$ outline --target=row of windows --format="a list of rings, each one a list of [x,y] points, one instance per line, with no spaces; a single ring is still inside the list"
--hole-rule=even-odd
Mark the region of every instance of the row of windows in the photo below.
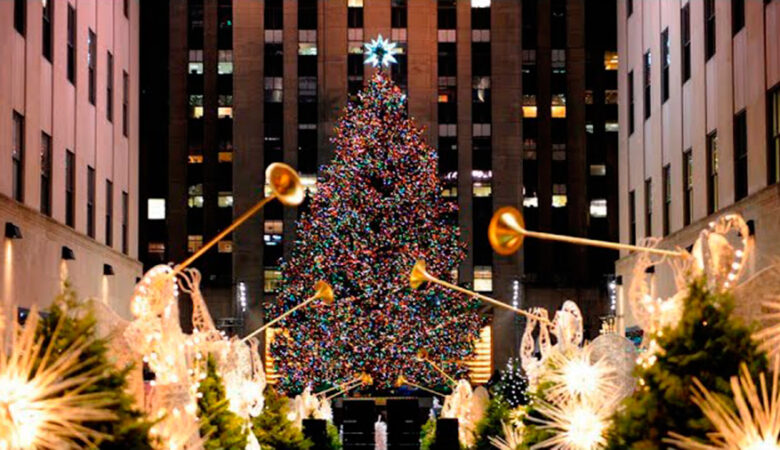
[[[733,121],[733,142],[734,198],[736,202],[748,196],[747,116],[744,110],[735,115]],[[767,148],[768,184],[780,183],[780,86],[767,93],[767,114],[768,136]],[[706,195],[707,213],[712,214],[718,211],[722,206],[719,193],[720,151],[718,134],[716,130],[708,134],[706,141]],[[689,225],[693,218],[693,191],[694,187],[692,150],[688,149],[683,154],[682,168],[683,188],[683,225]],[[670,211],[672,195],[670,164],[663,167],[662,177],[663,199],[663,235],[670,233]],[[651,236],[653,232],[652,225],[653,202],[652,195],[652,177],[645,180],[645,236]],[[629,237],[632,244],[636,242],[636,230],[635,191],[629,192]]]
[[[19,202],[24,202],[25,173],[24,169],[26,148],[25,141],[25,117],[14,110],[12,118],[12,197]],[[40,162],[40,210],[43,215],[51,216],[52,212],[53,187],[52,182],[52,137],[43,131],[41,135]],[[75,227],[75,154],[67,149],[65,163],[65,224],[71,227]],[[88,166],[87,189],[87,233],[90,237],[95,238],[95,169]],[[106,193],[105,242],[107,246],[113,246],[113,181],[106,179]],[[122,252],[128,253],[128,196],[127,192],[122,192]]]

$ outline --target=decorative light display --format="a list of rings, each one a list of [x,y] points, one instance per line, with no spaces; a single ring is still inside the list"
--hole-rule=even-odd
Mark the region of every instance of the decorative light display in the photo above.
[[[767,327],[756,333],[755,337],[762,341],[761,346],[771,356],[780,356],[780,295],[776,300],[771,302],[766,302],[762,305],[768,310],[762,317],[763,320],[770,323]]]
[[[759,384],[757,387],[746,365],[742,363],[740,375],[730,378],[731,388],[734,394],[733,405],[722,398],[708,391],[698,379],[694,379],[695,388],[692,399],[714,426],[716,431],[710,434],[710,443],[705,443],[673,433],[668,442],[682,449],[700,450],[721,449],[754,450],[780,450],[780,385],[778,378],[780,371],[780,359],[775,358],[771,386],[767,386],[766,373],[760,373]]]
[[[99,439],[108,437],[96,430],[83,425],[83,423],[114,420],[115,416],[111,411],[117,400],[110,392],[86,393],[87,388],[103,377],[104,367],[98,366],[94,370],[78,373],[83,369],[82,352],[92,342],[84,338],[62,352],[54,351],[57,335],[52,336],[45,348],[43,339],[35,336],[39,318],[37,308],[32,308],[26,323],[21,329],[14,321],[11,342],[7,343],[5,334],[0,334],[0,449],[55,448],[76,448],[90,445]]]
[[[396,47],[397,44],[383,38],[381,34],[369,43],[364,44],[366,53],[368,56],[365,61],[365,64],[369,64],[375,67],[384,67],[397,62],[397,61],[394,55],[397,50]]]
[[[518,359],[510,358],[506,366],[505,370],[501,372],[498,388],[500,393],[507,402],[513,408],[527,404],[530,400],[527,394],[528,381],[523,372]]]
[[[271,353],[277,364],[282,390],[300,392],[307,386],[331,385],[353,378],[355,373],[365,372],[373,377],[375,389],[389,389],[400,374],[430,387],[445,383],[444,378],[429,365],[415,357],[421,348],[436,349],[436,361],[443,361],[444,370],[457,379],[467,375],[467,367],[462,362],[470,357],[483,322],[478,312],[479,303],[450,294],[446,289],[433,285],[414,292],[409,286],[407,273],[417,259],[427,260],[431,273],[448,278],[464,257],[457,227],[452,221],[456,206],[443,200],[437,174],[437,153],[423,141],[421,130],[415,127],[406,112],[406,97],[385,73],[379,72],[368,83],[356,102],[347,106],[334,138],[335,156],[333,163],[322,170],[317,192],[311,199],[309,211],[303,215],[297,227],[297,241],[290,258],[282,264],[283,288],[266,315],[274,318],[302,301],[315,281],[322,279],[332,284],[336,299],[333,305],[300,309],[279,323],[281,329],[271,345]]]
[[[485,388],[480,386],[473,391],[470,383],[465,380],[460,380],[454,390],[453,393],[445,397],[444,404],[441,411],[441,418],[454,418],[458,419],[459,427],[459,439],[462,445],[467,448],[471,448],[475,442],[477,437],[476,433],[478,424],[484,417],[488,407],[490,399],[489,394]]]
[[[557,404],[539,401],[536,407],[538,412],[543,415],[544,419],[529,418],[542,426],[540,428],[548,430],[553,433],[551,437],[537,444],[533,448],[548,448],[564,450],[593,450],[602,448],[606,445],[605,433],[608,427],[609,419],[614,410],[607,400],[595,402],[579,399]]]
[[[592,362],[590,346],[582,348],[577,347],[559,348],[548,355],[548,364],[554,367],[547,375],[543,381],[553,383],[549,390],[549,397],[558,403],[581,398],[594,401],[610,398],[616,390],[615,377],[615,369],[608,364],[605,359]]]

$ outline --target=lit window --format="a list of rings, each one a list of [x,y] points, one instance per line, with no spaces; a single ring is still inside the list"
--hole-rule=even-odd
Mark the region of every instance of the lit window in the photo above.
[[[229,208],[233,207],[233,197],[232,192],[221,191],[218,195],[218,207],[223,208]]]
[[[363,0],[348,0],[348,7],[363,7]]]
[[[538,208],[539,205],[538,198],[535,193],[530,196],[527,196],[523,198],[523,207],[526,208]]]
[[[299,44],[298,49],[298,54],[301,56],[317,56],[317,44],[315,43],[304,42]]]
[[[585,125],[586,133],[591,134],[595,133],[594,132],[594,127],[593,123],[587,121]]]
[[[473,101],[482,103],[486,102],[489,98],[491,84],[491,80],[489,76],[479,76],[473,78],[472,86],[473,92]]]
[[[220,75],[225,74],[233,74],[233,50],[218,50],[218,64],[217,68]]]
[[[231,151],[220,151],[222,152],[218,152],[218,162],[223,163],[228,163],[233,161],[233,152]]]
[[[471,0],[471,7],[474,8],[487,8],[491,6],[491,0]]]
[[[232,118],[233,116],[233,108],[231,107],[218,107],[218,118]]]
[[[308,193],[312,195],[317,192],[317,179],[316,175],[301,174],[300,177],[301,184]]]
[[[605,123],[605,131],[608,132],[618,132],[619,129],[617,121],[609,121]]]
[[[453,186],[444,186],[442,190],[442,196],[446,198],[456,198],[457,196],[457,186],[451,185]]]
[[[618,104],[618,91],[616,90],[605,90],[605,104]]]
[[[536,96],[532,94],[524,94],[523,97],[523,105],[522,109],[524,118],[537,118]]]
[[[232,253],[233,249],[233,242],[231,241],[219,241],[218,244],[218,253]]]
[[[264,293],[273,293],[278,292],[281,287],[282,281],[282,273],[280,269],[274,268],[266,268],[264,271]]]
[[[161,198],[150,198],[147,202],[147,220],[164,220],[166,217],[166,203],[165,199]]]
[[[188,208],[202,208],[204,203],[203,192],[203,184],[197,184],[189,186],[188,191]]]
[[[490,197],[492,194],[492,187],[490,181],[486,182],[475,182],[473,185],[473,197]]]
[[[202,164],[203,162],[203,155],[189,155],[188,158],[188,163],[191,164]]]
[[[148,253],[151,255],[155,255],[161,257],[164,255],[165,251],[165,244],[162,242],[150,242],[148,245]]]
[[[566,51],[563,49],[552,49],[551,52],[551,65],[554,73],[565,73],[566,61]]]
[[[265,43],[281,43],[283,35],[283,29],[265,29]]]
[[[618,70],[618,53],[615,51],[606,51],[604,57],[604,66],[605,70]]]
[[[189,50],[189,59],[188,70],[189,74],[203,75],[203,50]]]
[[[439,29],[438,32],[438,42],[456,42],[456,29]]]
[[[396,42],[406,42],[407,40],[407,29],[405,28],[393,28],[391,31],[391,41]]]
[[[188,235],[188,253],[195,253],[203,247],[203,235]]]
[[[607,199],[595,199],[590,201],[590,215],[595,218],[602,218],[607,217]]]
[[[490,42],[490,29],[473,29],[472,32],[472,42]]]
[[[480,124],[472,124],[473,129],[472,131],[474,137],[484,137],[491,136],[491,123],[484,123]]]
[[[586,90],[584,96],[585,104],[587,105],[591,105],[594,103],[593,96],[593,91],[591,90]]]
[[[194,118],[200,118],[204,115],[203,102],[203,94],[194,94],[189,96],[190,117]]]
[[[265,220],[264,223],[264,234],[283,234],[283,220]]]
[[[457,124],[439,124],[439,137],[453,137],[457,136]]]
[[[276,246],[282,243],[282,235],[278,234],[265,234],[264,237],[264,241],[266,245],[271,246]]]
[[[219,95],[218,98],[218,106],[233,106],[233,96],[231,95]]]
[[[317,43],[317,30],[299,30],[299,37],[298,41],[302,43]],[[316,45],[314,54],[316,55]]]
[[[554,94],[551,99],[551,114],[552,118],[566,118],[566,99],[565,94]]]
[[[566,184],[553,184],[552,194],[552,208],[561,208],[567,206],[567,193]]]
[[[478,292],[492,292],[492,266],[474,266],[474,290]]]
[[[265,77],[264,82],[265,102],[274,103],[281,103],[283,98],[283,81],[281,77]]]
[[[593,176],[605,176],[606,174],[606,165],[602,164],[594,164],[590,165],[590,175]]]

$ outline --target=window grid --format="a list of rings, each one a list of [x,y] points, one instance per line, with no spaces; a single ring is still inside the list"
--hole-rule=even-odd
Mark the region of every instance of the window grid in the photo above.
[[[665,236],[670,233],[670,218],[672,198],[671,179],[671,168],[669,163],[663,167],[663,195],[664,199],[663,208],[663,235]]]
[[[718,169],[719,171],[719,145],[717,132],[714,131],[707,136],[707,195],[708,215],[716,212],[719,208]]]
[[[67,24],[67,47],[66,51],[67,69],[67,78],[71,83],[75,83],[75,53],[76,31],[76,12],[73,6],[68,3]]]
[[[113,120],[113,106],[114,102],[113,96],[114,74],[114,61],[113,54],[109,51],[107,51],[107,82],[106,93],[107,97],[106,110],[107,120],[111,123]]]
[[[14,27],[17,32],[23,36],[25,36],[26,32],[26,18],[27,0],[14,0]]]
[[[768,155],[768,184],[772,184],[780,182],[780,85],[769,92],[767,102],[767,119],[768,141],[767,147]]]
[[[54,0],[48,0],[43,2],[42,9],[42,54],[50,63],[52,60],[52,43],[53,37],[52,28]]]
[[[633,134],[635,127],[635,104],[634,81],[634,74],[633,70],[628,73],[628,106],[629,135]]]
[[[87,218],[87,235],[92,238],[95,238],[95,188],[96,190],[95,181],[96,183],[95,174],[95,169],[88,165],[87,180],[87,206],[86,210]]]
[[[685,83],[690,77],[691,72],[690,59],[691,46],[690,31],[690,3],[687,3],[681,10],[681,46],[682,50],[681,54],[682,70],[682,82]]]
[[[105,244],[108,246],[113,246],[113,185],[112,181],[107,179],[106,182],[106,199],[105,222]]]
[[[733,135],[734,143],[734,178],[735,202],[747,196],[748,192],[747,130],[746,113],[744,110],[734,116],[734,131]]]
[[[716,29],[715,6],[715,0],[704,0],[704,14],[705,36],[705,61],[707,61],[716,53]]]
[[[51,216],[51,183],[52,145],[51,136],[43,132],[41,134],[40,173],[40,210],[43,215]]]
[[[693,165],[692,150],[688,149],[683,154],[683,215],[683,222],[686,226],[690,224],[693,217]]]
[[[671,66],[671,54],[669,34],[668,26],[661,34],[661,43],[662,57],[661,61],[662,67],[661,90],[662,94],[662,103],[668,100],[669,96],[670,64]]]
[[[652,178],[645,179],[645,237],[652,237],[652,215],[653,203],[652,182]]]
[[[75,225],[75,154],[69,150],[66,151],[65,170],[65,220],[67,226],[74,227]]]
[[[20,202],[24,201],[24,182],[25,124],[24,116],[14,110],[13,115],[12,148],[12,195],[14,199]]]
[[[94,106],[96,102],[96,67],[97,63],[96,58],[97,40],[95,32],[89,28],[88,35],[88,53],[87,57],[88,75],[88,101]]]
[[[644,118],[647,119],[651,116],[651,62],[651,52],[648,50],[644,55],[643,73],[644,95]]]
[[[635,191],[631,190],[629,193],[629,242],[632,246],[636,244],[636,212],[635,195]]]

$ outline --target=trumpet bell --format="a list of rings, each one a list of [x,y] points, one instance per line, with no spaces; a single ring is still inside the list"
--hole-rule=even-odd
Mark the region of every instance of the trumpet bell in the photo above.
[[[420,349],[417,354],[417,359],[421,361],[425,361],[425,360],[429,359],[429,352],[425,349]]]
[[[407,380],[403,375],[399,375],[394,384],[395,388],[399,388],[407,384]]]
[[[316,282],[314,286],[315,292],[315,296],[323,301],[324,303],[329,305],[333,303],[334,299],[334,293],[331,285],[324,281],[322,280]]]
[[[419,288],[421,284],[429,280],[429,276],[426,270],[426,265],[424,260],[417,260],[410,274],[410,286],[415,290]]]
[[[506,256],[514,253],[523,245],[525,225],[522,215],[519,210],[510,206],[500,208],[495,212],[489,224],[488,233],[489,242],[496,253]]]
[[[266,170],[266,177],[272,191],[281,203],[287,206],[296,206],[303,202],[305,193],[298,174],[293,168],[286,164],[277,162],[269,165]]]

